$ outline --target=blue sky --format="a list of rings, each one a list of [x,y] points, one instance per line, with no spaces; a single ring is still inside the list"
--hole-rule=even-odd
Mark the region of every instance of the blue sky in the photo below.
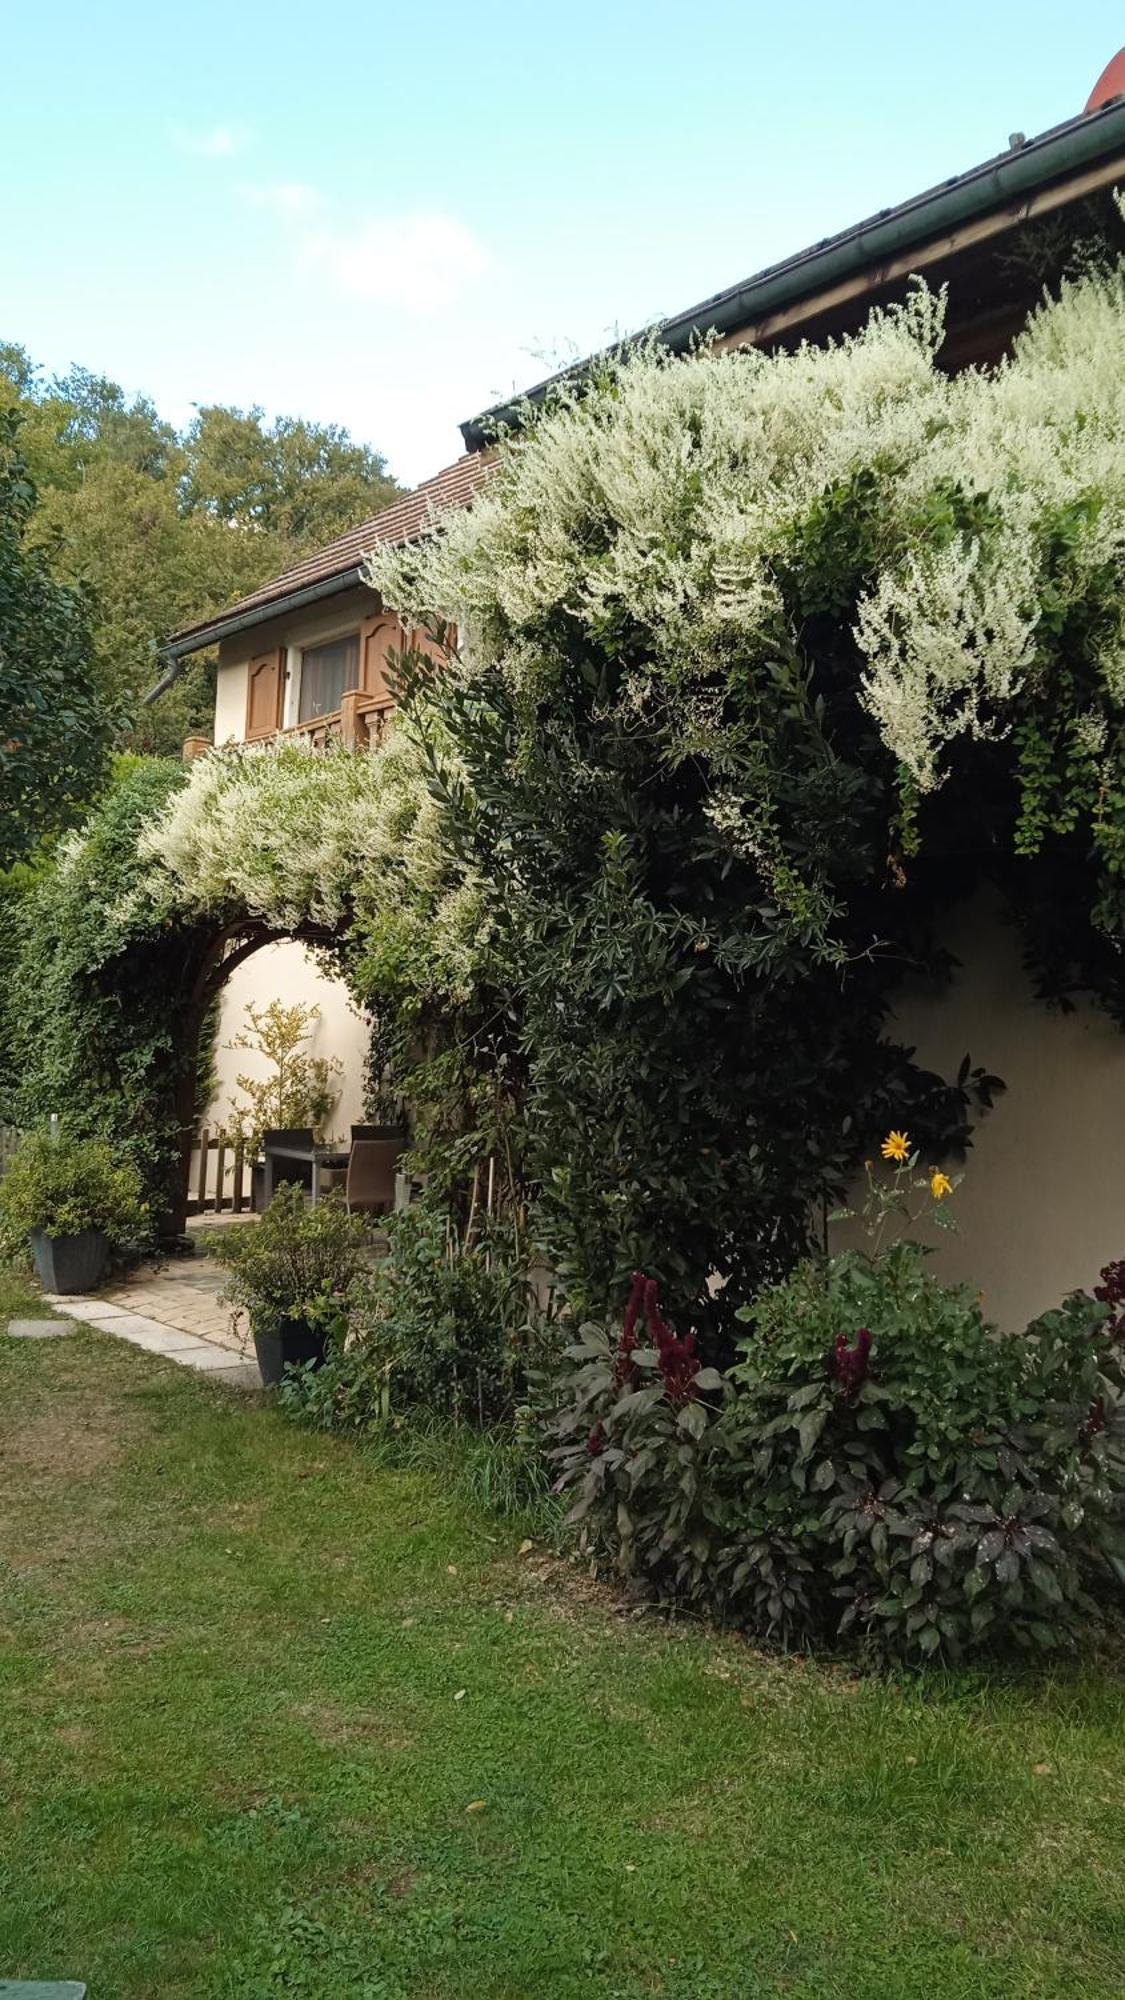
[[[880,0],[868,5],[575,1],[548,10],[501,0],[252,5],[196,0],[190,8],[59,0],[49,9],[10,12],[0,43],[0,155],[8,197],[0,246],[0,338],[19,340],[53,371],[78,361],[152,395],[164,414],[184,423],[196,402],[225,401],[340,422],[385,451],[400,478],[417,481],[458,455],[457,421],[617,333],[698,301],[775,259],[1000,151],[1013,129],[1033,134],[1077,112],[1125,33],[1121,7],[948,0],[939,13]]]

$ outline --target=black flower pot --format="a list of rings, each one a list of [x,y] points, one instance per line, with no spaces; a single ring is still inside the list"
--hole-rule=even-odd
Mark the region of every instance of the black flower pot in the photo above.
[[[300,1318],[280,1321],[274,1330],[267,1332],[253,1331],[254,1347],[263,1385],[272,1388],[281,1382],[286,1367],[312,1364],[319,1367],[325,1359],[325,1338],[323,1330]]]
[[[87,1230],[70,1236],[53,1236],[44,1231],[31,1231],[30,1240],[37,1276],[46,1291],[60,1295],[78,1294],[95,1289],[103,1276],[109,1253],[109,1239],[101,1230]]]

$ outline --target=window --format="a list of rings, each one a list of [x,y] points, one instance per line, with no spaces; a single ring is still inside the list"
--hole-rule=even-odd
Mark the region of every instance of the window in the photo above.
[[[343,693],[358,685],[359,659],[359,635],[353,634],[328,643],[304,649],[301,656],[298,720],[302,722],[340,710]]]

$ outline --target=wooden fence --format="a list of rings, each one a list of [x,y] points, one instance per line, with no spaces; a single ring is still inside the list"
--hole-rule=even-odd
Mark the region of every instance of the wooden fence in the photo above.
[[[253,1160],[246,1150],[242,1139],[232,1140],[223,1133],[213,1133],[204,1125],[194,1138],[190,1168],[188,1214],[229,1211],[239,1214],[250,1209]]]
[[[3,1175],[23,1135],[18,1128],[0,1123],[0,1178]]]

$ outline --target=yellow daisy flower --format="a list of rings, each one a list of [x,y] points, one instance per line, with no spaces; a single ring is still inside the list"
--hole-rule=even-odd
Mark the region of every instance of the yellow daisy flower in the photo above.
[[[907,1159],[911,1150],[908,1135],[904,1132],[893,1130],[882,1143],[881,1152],[885,1160],[901,1163]]]
[[[940,1201],[953,1191],[953,1183],[942,1171],[934,1170],[930,1178],[930,1190],[934,1201]]]

